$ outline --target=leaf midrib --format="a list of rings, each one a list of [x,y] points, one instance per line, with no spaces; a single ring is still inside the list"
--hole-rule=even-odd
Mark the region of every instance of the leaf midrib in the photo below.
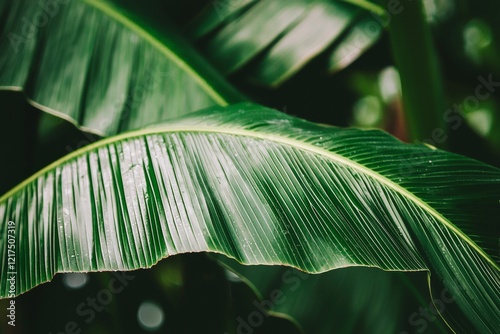
[[[376,4],[369,1],[363,0],[342,0],[345,2],[350,3],[356,6],[357,6],[382,17],[386,15],[386,10],[382,7]]]
[[[175,54],[172,50],[167,47],[158,39],[141,27],[132,21],[122,13],[113,5],[105,1],[99,0],[80,0],[83,2],[90,6],[91,6],[100,11],[107,16],[117,21],[146,40],[155,48],[192,76],[200,85],[216,102],[222,106],[228,105],[228,101],[215,91],[213,87],[204,79],[190,66]]]
[[[11,196],[22,189],[42,175],[73,159],[91,151],[119,141],[136,138],[148,135],[174,133],[187,133],[191,132],[202,133],[215,133],[246,137],[254,138],[271,141],[298,149],[324,156],[339,163],[352,168],[368,176],[395,191],[417,205],[461,238],[475,250],[496,269],[500,271],[500,267],[471,239],[452,223],[424,201],[408,190],[384,176],[356,162],[336,153],[292,138],[261,132],[252,131],[241,129],[228,128],[213,126],[187,125],[174,125],[167,128],[151,128],[125,133],[93,143],[79,150],[73,152],[52,163],[30,177],[12,189],[0,198],[0,205],[4,202]]]
[[[118,22],[138,35],[148,42],[149,44],[160,52],[191,76],[209,96],[218,104],[222,106],[226,106],[230,103],[222,96],[202,77],[188,64],[178,57],[179,56],[150,33],[135,23],[122,13],[116,6],[111,4],[106,1],[98,0],[78,0],[83,3],[94,8],[110,18]],[[0,89],[16,91],[22,91],[24,87],[18,86],[0,86]],[[57,112],[57,116],[62,113]]]

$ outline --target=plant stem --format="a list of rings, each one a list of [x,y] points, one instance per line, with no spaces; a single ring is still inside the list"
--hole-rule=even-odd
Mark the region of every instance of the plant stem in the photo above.
[[[414,141],[425,141],[435,146],[445,147],[447,129],[443,120],[443,114],[445,110],[442,79],[435,49],[432,40],[430,29],[424,15],[424,9],[421,1],[409,1],[401,1],[400,11],[386,12],[391,15],[388,27],[394,61],[400,73],[402,88],[404,110],[409,133],[409,138]],[[388,7],[389,10],[395,7]]]

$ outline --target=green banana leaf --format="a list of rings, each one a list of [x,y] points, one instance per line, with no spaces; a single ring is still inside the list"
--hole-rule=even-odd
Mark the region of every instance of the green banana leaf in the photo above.
[[[311,273],[320,273],[334,269],[355,266],[377,267],[389,271],[427,271],[452,294],[463,318],[480,333],[495,333],[499,323],[500,272],[498,264],[500,170],[471,159],[422,145],[407,145],[382,132],[319,126],[257,105],[244,104],[223,108],[209,109],[166,124],[106,139],[74,152],[48,166],[0,198],[0,297],[8,296],[7,229],[14,224],[17,255],[17,295],[51,279],[56,272],[111,270],[128,270],[150,267],[162,258],[181,253],[206,251],[224,254],[244,264],[286,265]]]
[[[165,22],[158,28],[144,22],[143,18],[134,16],[116,5],[103,0],[81,0],[75,1],[61,0],[44,2],[28,0],[5,0],[0,7],[0,16],[5,19],[0,21],[0,89],[24,91],[31,103],[45,111],[63,118],[88,131],[104,136],[138,128],[210,106],[245,100],[215,72],[179,34],[180,29]]]
[[[203,53],[224,73],[233,73],[248,65],[249,79],[260,84],[270,86],[279,86],[313,59],[325,53],[329,56],[324,65],[328,71],[335,72],[349,65],[379,39],[382,29],[381,23],[376,19],[381,9],[375,5],[367,5],[362,1],[353,1],[355,5],[342,1],[320,0],[295,0],[285,1],[272,0],[268,1],[216,1],[207,6],[204,12],[193,20],[187,27],[195,41],[198,41]],[[365,7],[376,12],[369,11]]]
[[[381,34],[382,28],[373,18],[371,15],[364,14],[350,30],[346,32],[339,42],[334,46],[329,54],[328,65],[328,72],[333,73],[337,72],[348,66],[361,56],[362,54],[377,42]]]

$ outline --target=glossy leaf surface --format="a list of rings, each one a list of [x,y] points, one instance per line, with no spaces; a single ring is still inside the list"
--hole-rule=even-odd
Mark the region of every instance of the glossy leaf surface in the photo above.
[[[119,7],[104,0],[88,0],[43,2],[27,0],[6,1],[0,9],[0,16],[7,18],[0,23],[1,38],[0,47],[0,89],[24,90],[32,103],[43,110],[68,120],[86,130],[102,135],[111,135],[128,130],[138,128],[213,105],[225,105],[229,102],[242,101],[242,97],[205,63],[191,46],[180,38],[179,29],[166,23],[158,30]]]
[[[237,105],[227,108],[206,110],[167,124],[110,138],[90,145],[52,164],[5,195],[0,200],[1,296],[7,296],[7,221],[15,221],[18,258],[18,294],[52,278],[55,272],[135,269],[149,267],[164,257],[180,253],[210,251],[224,254],[246,264],[288,265],[312,273],[352,266],[376,267],[391,271],[428,271],[450,291],[465,318],[481,333],[495,332],[499,319],[500,273],[498,265],[498,218],[500,214],[500,170],[471,159],[421,145],[407,145],[382,132],[324,127],[255,105]]]
[[[193,37],[200,40],[205,55],[224,73],[232,73],[249,64],[250,79],[264,85],[278,86],[292,76],[313,59],[324,53],[329,56],[326,66],[329,71],[337,71],[349,65],[379,38],[382,28],[376,14],[361,8],[359,3],[354,5],[344,1],[314,0],[292,0],[284,2],[276,0],[262,1],[214,2],[198,17],[189,26]],[[374,4],[370,9],[379,9]]]

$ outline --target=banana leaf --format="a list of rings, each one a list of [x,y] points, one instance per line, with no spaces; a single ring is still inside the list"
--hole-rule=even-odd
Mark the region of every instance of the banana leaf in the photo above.
[[[474,160],[423,145],[404,144],[383,132],[321,126],[257,105],[241,104],[225,108],[213,108],[161,125],[119,135],[91,144],[51,164],[0,198],[0,296],[8,297],[8,235],[13,233],[17,254],[15,295],[20,294],[50,279],[57,272],[124,270],[150,267],[164,257],[189,252],[211,252],[224,254],[244,264],[285,265],[310,273],[320,273],[344,267],[375,267],[388,271],[426,271],[452,295],[459,314],[447,318],[453,328],[457,318],[461,328],[494,334],[499,324],[500,271],[498,263],[500,170]]]
[[[230,102],[237,102],[246,100],[217,74],[180,35],[180,29],[165,20],[160,27],[132,14],[115,4],[102,0],[53,1],[5,0],[0,10],[0,38],[0,89],[23,91],[33,105],[49,113],[63,118],[85,130],[103,136],[113,135],[128,130],[135,129],[213,105],[226,105]]]
[[[383,11],[379,6],[362,1],[341,1],[319,0],[292,0],[284,2],[276,0],[267,1],[215,1],[209,4],[205,10],[188,24],[187,29],[204,54],[222,73],[231,74],[246,67],[249,80],[265,86],[279,86],[295,74],[313,59],[326,55],[328,60],[324,62],[324,68],[330,72],[336,72],[352,63],[380,37],[383,26],[378,15]]]

